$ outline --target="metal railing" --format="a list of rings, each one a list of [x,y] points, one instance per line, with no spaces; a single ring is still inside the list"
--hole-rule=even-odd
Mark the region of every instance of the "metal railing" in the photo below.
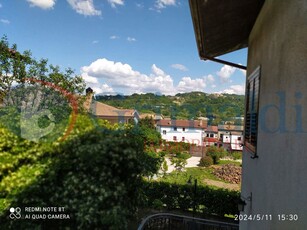
[[[138,230],[239,230],[239,224],[216,221],[191,217],[172,214],[166,213],[157,214],[151,215],[145,218],[141,223],[138,228]]]

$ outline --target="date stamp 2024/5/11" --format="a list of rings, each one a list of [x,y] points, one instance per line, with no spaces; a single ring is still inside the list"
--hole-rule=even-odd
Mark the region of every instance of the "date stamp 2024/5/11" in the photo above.
[[[271,221],[276,218],[277,218],[278,221],[297,221],[299,218],[298,214],[278,214],[274,216],[275,215],[269,214],[237,214],[234,219],[237,221]]]

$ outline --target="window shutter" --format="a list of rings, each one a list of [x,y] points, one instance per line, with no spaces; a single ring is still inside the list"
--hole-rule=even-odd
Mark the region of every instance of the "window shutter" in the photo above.
[[[244,141],[244,145],[251,151],[255,154],[256,154],[257,141],[258,127],[258,123],[259,103],[260,81],[260,66],[247,78],[246,101],[246,105],[245,124]]]

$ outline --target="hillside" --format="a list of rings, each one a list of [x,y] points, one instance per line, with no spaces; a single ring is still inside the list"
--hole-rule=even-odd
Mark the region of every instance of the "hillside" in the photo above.
[[[100,95],[96,96],[96,100],[120,108],[133,108],[142,113],[157,113],[169,117],[179,119],[195,119],[198,117],[206,117],[213,119],[216,124],[222,121],[231,120],[232,117],[239,117],[244,115],[244,101],[245,97],[243,95],[225,94],[208,94],[201,92],[193,92],[189,93],[176,94],[175,96],[156,95],[152,93],[142,94],[133,94],[129,96],[117,95],[113,96],[107,95]]]

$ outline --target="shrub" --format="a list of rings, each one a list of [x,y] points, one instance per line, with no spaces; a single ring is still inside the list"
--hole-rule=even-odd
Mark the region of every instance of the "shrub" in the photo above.
[[[171,160],[171,164],[174,165],[174,166],[177,171],[183,171],[184,168],[187,163],[187,160],[183,158],[173,157],[169,160]]]
[[[185,152],[180,152],[182,153],[176,154],[177,159],[178,158],[185,159],[187,159],[191,158],[191,155],[190,154]]]
[[[191,144],[184,142],[170,142],[162,141],[163,151],[169,154],[179,154],[183,152],[189,152],[191,147],[195,146],[193,145],[195,144]]]
[[[227,155],[227,152],[222,148],[218,148],[214,146],[210,146],[207,150],[206,154],[207,156],[211,156],[213,160],[214,165],[215,164],[218,164],[220,158],[221,158]]]
[[[212,165],[213,164],[213,160],[211,156],[205,156],[201,158],[199,164],[199,166],[204,167],[208,167]]]
[[[242,159],[242,152],[233,152],[232,155],[233,159],[235,160]]]
[[[170,210],[175,209],[179,209],[183,211],[188,210],[192,208],[193,200],[193,189],[190,185],[170,184],[172,183],[152,181],[150,182],[143,182],[142,189],[147,199],[146,200],[147,202],[143,204],[145,207],[154,208],[158,202],[160,206],[161,204],[156,200],[160,200],[163,204],[163,206]],[[232,191],[223,189],[214,189],[208,186],[204,186],[198,185],[196,192],[196,211],[203,213],[206,215],[210,214],[214,214],[224,218],[224,215],[233,215],[238,214],[237,202],[239,198],[240,193],[236,191]]]
[[[155,209],[159,209],[163,208],[163,202],[161,200],[157,199],[155,199],[152,203],[152,207]]]
[[[164,160],[162,165],[161,169],[163,173],[163,176],[165,176],[168,170],[168,165],[166,161],[167,160]]]

